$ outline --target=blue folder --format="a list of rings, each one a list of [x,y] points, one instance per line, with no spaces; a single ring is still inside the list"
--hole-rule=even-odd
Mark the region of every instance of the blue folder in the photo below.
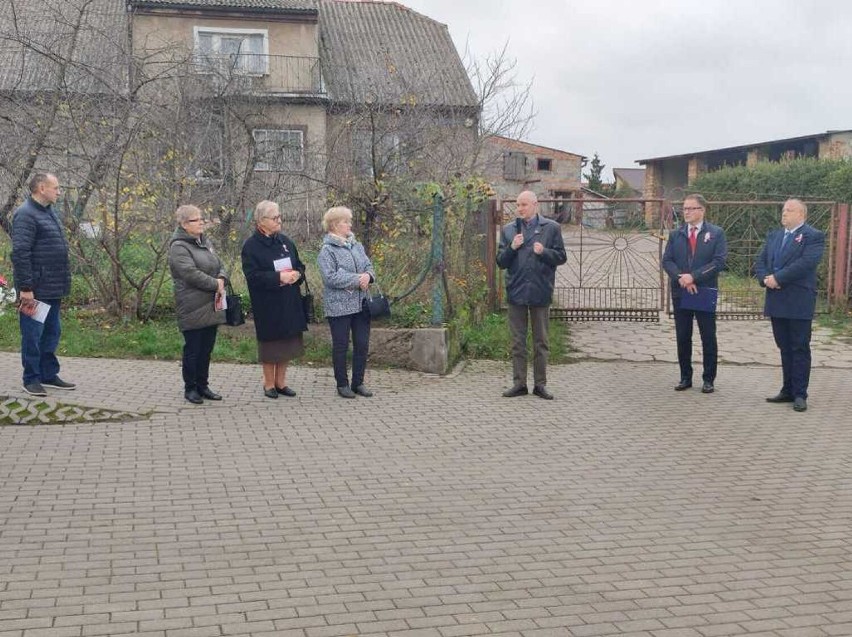
[[[689,310],[715,313],[718,299],[718,288],[703,287],[699,286],[696,294],[691,294],[683,289],[680,298],[680,308]]]

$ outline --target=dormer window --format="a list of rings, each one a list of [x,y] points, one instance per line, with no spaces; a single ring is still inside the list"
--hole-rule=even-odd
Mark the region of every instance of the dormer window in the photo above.
[[[199,64],[206,70],[210,72],[238,73],[256,75],[268,74],[268,32],[264,29],[215,28],[203,27],[195,27],[194,31],[196,56]]]

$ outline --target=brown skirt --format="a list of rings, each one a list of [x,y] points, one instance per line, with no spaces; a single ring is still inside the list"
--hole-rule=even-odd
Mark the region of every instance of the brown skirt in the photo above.
[[[296,335],[285,339],[270,341],[258,341],[258,358],[261,363],[276,364],[288,361],[302,356],[304,352],[303,335],[300,333]]]

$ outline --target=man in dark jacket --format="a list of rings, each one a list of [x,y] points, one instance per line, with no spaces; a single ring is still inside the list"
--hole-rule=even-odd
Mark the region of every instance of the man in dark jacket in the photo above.
[[[718,348],[716,334],[716,318],[715,307],[698,309],[681,307],[687,295],[699,294],[699,287],[718,290],[718,275],[724,269],[727,257],[727,244],[723,229],[704,220],[707,204],[702,195],[694,194],[685,198],[683,204],[684,224],[670,235],[664,252],[662,266],[670,277],[680,377],[679,382],[674,388],[677,392],[692,388],[692,346],[693,318],[698,325],[703,349],[703,393],[712,393],[717,372]]]
[[[21,346],[24,391],[34,396],[47,396],[44,385],[55,389],[74,390],[75,384],[64,381],[58,376],[60,366],[55,353],[60,339],[61,329],[59,316],[61,299],[69,294],[71,281],[67,243],[62,224],[53,207],[60,195],[60,187],[56,176],[46,173],[36,173],[29,181],[30,197],[14,212],[12,220],[12,259],[15,282],[22,305],[20,314]],[[50,307],[43,323],[30,316],[36,299]]]
[[[770,403],[793,403],[793,409],[798,412],[806,411],[811,363],[811,330],[817,295],[817,268],[824,252],[825,234],[806,223],[807,206],[799,199],[789,199],[783,206],[781,222],[783,227],[769,233],[755,265],[755,276],[766,291],[764,315],[770,317],[775,341],[781,355],[783,382],[781,390],[777,395],[766,399]]]
[[[528,317],[532,330],[534,355],[533,360],[534,394],[549,401],[554,396],[546,389],[546,368],[549,349],[548,335],[549,311],[554,288],[556,268],[567,261],[560,225],[539,215],[536,194],[525,190],[516,197],[518,218],[502,228],[496,261],[499,267],[507,270],[506,281],[509,325],[512,336],[513,386],[503,393],[503,397],[514,397],[528,394],[527,381],[527,333]]]

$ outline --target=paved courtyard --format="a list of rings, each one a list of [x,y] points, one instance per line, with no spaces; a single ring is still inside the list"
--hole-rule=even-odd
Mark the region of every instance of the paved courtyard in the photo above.
[[[770,351],[748,355],[743,329],[768,329],[766,324],[720,326],[722,364],[715,394],[671,391],[677,378],[670,325],[585,324],[573,330],[580,363],[551,367],[549,383],[558,400],[500,398],[510,376],[507,364],[473,362],[444,378],[403,371],[372,370],[369,381],[377,396],[348,402],[335,397],[330,369],[298,367],[289,378],[298,398],[263,399],[258,368],[218,364],[212,378],[227,400],[197,408],[183,402],[176,362],[66,359],[63,374],[81,387],[49,399],[150,416],[121,422],[0,427],[0,637],[119,635],[194,637],[232,635],[314,637],[385,635],[448,637],[470,635],[683,637],[852,635],[852,407],[848,345],[827,365],[830,350],[816,354],[810,410],[802,415],[762,399],[778,390],[780,372]],[[0,352],[0,394],[19,395],[18,355]]]

